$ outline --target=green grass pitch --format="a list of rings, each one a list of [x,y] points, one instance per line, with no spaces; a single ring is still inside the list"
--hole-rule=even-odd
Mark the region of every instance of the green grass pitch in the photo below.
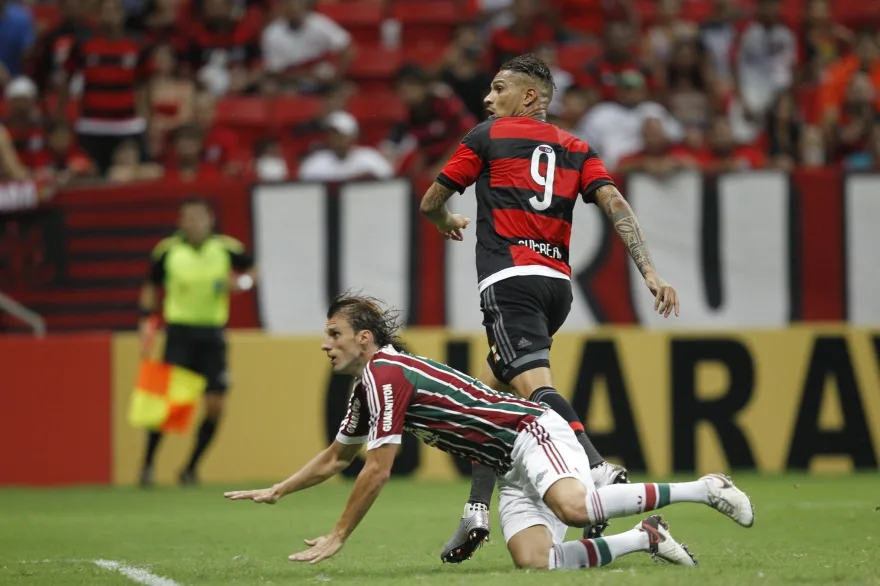
[[[111,560],[147,570],[180,585],[244,585],[273,584],[510,586],[514,584],[639,584],[761,585],[768,584],[880,584],[880,474],[835,477],[736,475],[734,481],[754,499],[757,523],[747,530],[703,505],[678,504],[662,510],[674,535],[695,553],[700,565],[692,569],[653,563],[646,554],[632,554],[602,569],[562,572],[524,572],[513,569],[501,537],[497,515],[493,515],[493,539],[472,560],[456,567],[439,563],[439,551],[455,525],[468,490],[466,483],[423,483],[392,479],[356,533],[335,557],[315,566],[288,562],[286,556],[303,548],[302,538],[319,536],[333,527],[352,484],[339,481],[290,496],[273,506],[223,500],[223,489],[260,486],[136,489],[100,488],[0,490],[0,585],[129,585],[138,583],[120,573],[97,566],[93,560]],[[614,520],[609,534],[632,527],[638,519]]]

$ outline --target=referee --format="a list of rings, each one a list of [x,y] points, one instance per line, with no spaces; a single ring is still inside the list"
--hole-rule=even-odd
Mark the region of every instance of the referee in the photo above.
[[[229,315],[229,294],[249,289],[253,286],[255,277],[254,261],[240,242],[231,237],[213,233],[214,219],[209,203],[203,200],[193,199],[184,202],[180,208],[179,230],[175,235],[160,242],[153,251],[149,276],[141,291],[140,308],[142,316],[140,327],[142,342],[146,340],[149,322],[157,308],[157,287],[165,287],[163,313],[167,328],[164,361],[195,371],[207,379],[205,399],[206,415],[200,426],[189,462],[178,474],[181,485],[197,484],[196,467],[214,435],[223,410],[225,392],[228,388],[227,351],[224,330]],[[153,462],[162,434],[156,431],[149,431],[140,480],[141,487],[151,486],[153,482]]]

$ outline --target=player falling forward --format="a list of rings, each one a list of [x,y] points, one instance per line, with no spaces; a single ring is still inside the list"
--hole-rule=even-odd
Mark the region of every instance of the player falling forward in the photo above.
[[[472,129],[424,197],[420,209],[446,238],[459,241],[470,219],[449,212],[445,204],[452,194],[476,183],[477,215],[476,246],[477,267],[481,304],[490,352],[480,380],[487,386],[549,405],[570,424],[589,459],[596,487],[628,482],[626,469],[606,462],[591,443],[576,412],[554,388],[549,365],[549,353],[553,336],[567,317],[572,304],[571,271],[568,260],[573,209],[580,194],[586,202],[597,204],[609,217],[656,299],[654,308],[666,317],[680,312],[676,290],[658,276],[637,219],[613,183],[597,153],[583,141],[546,122],[546,112],[555,88],[549,67],[533,55],[523,55],[504,64],[495,77],[485,103],[492,117]],[[442,561],[457,563],[469,558],[489,534],[488,509],[496,478],[490,468],[474,465],[471,494],[456,532],[441,553]],[[606,525],[602,523],[586,531],[584,537],[601,536]]]
[[[355,481],[347,505],[335,527],[327,535],[306,541],[310,548],[290,556],[291,561],[319,562],[338,552],[374,503],[389,475],[404,430],[414,434],[429,445],[492,468],[498,477],[500,524],[516,567],[539,569],[574,569],[602,566],[623,555],[642,551],[673,564],[692,565],[696,563],[685,547],[674,540],[660,514],[647,517],[633,529],[610,537],[563,542],[568,526],[584,527],[612,518],[650,511],[678,502],[706,503],[746,527],[753,525],[754,515],[749,498],[724,475],[714,473],[692,482],[652,484],[615,484],[595,489],[588,460],[569,425],[557,413],[540,404],[493,391],[481,382],[438,362],[396,351],[397,314],[383,309],[375,299],[342,294],[329,307],[323,346],[335,373],[354,376],[354,389],[335,441],[292,476],[270,488],[224,493],[228,499],[273,504],[282,496],[317,485],[345,469],[366,443],[366,463]]]

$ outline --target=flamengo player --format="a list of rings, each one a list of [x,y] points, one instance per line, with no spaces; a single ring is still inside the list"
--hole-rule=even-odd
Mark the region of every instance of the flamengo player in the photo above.
[[[576,412],[555,390],[548,365],[552,337],[570,312],[572,296],[568,258],[573,210],[579,195],[602,208],[627,246],[655,299],[655,309],[665,316],[680,313],[676,290],[657,275],[642,232],[629,204],[623,199],[598,156],[585,142],[546,122],[546,111],[555,87],[548,66],[534,55],[523,55],[504,64],[492,82],[485,103],[492,117],[472,129],[424,197],[420,210],[448,239],[459,240],[470,219],[449,212],[445,204],[452,194],[476,182],[477,216],[476,255],[481,305],[490,351],[481,381],[496,390],[512,390],[521,397],[548,404],[570,424],[589,458],[596,487],[628,482],[625,468],[605,462],[588,438]],[[471,494],[457,530],[441,554],[443,561],[457,563],[469,558],[489,534],[488,509],[496,478],[489,468],[474,465]],[[585,536],[601,536],[605,524],[586,530]]]
[[[354,483],[347,505],[335,527],[328,535],[305,541],[311,548],[290,556],[290,560],[316,563],[338,552],[377,498],[390,473],[404,430],[414,434],[427,444],[456,455],[467,457],[493,469],[498,476],[501,525],[512,558],[517,567],[540,569],[575,569],[602,566],[627,553],[645,552],[672,563],[691,566],[696,563],[687,550],[673,539],[660,515],[649,516],[630,530],[610,537],[563,542],[567,527],[600,523],[608,519],[652,510],[677,502],[705,503],[747,527],[755,520],[750,500],[723,475],[713,474],[691,482],[660,484],[615,484],[596,490],[591,477],[589,462],[570,427],[557,413],[540,404],[497,392],[447,365],[396,351],[397,314],[383,309],[377,300],[345,294],[334,300],[327,313],[326,336],[322,348],[330,359],[334,373],[355,376],[349,408],[334,442],[288,479],[268,489],[227,492],[226,498],[272,504],[284,495],[317,485],[345,469],[366,443],[365,465]]]

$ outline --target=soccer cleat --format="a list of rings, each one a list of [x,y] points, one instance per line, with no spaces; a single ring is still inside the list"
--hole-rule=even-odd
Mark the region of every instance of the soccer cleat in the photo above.
[[[194,486],[198,485],[198,479],[194,470],[184,470],[179,473],[178,478],[179,485],[184,487],[189,486]]]
[[[591,469],[591,473],[596,489],[615,484],[620,484],[629,483],[628,472],[624,467],[607,462],[599,464]],[[583,539],[591,539],[602,537],[610,522],[606,521],[598,524],[585,527],[583,534]]]
[[[714,473],[701,477],[708,487],[708,505],[729,517],[744,527],[751,527],[754,522],[754,508],[748,496],[736,487],[728,476],[718,473]]]
[[[150,488],[154,485],[152,467],[142,467],[139,478],[139,486],[142,488]]]
[[[693,566],[697,565],[697,561],[685,545],[677,543],[669,531],[669,527],[661,515],[652,515],[641,521],[634,528],[645,532],[649,540],[649,550],[654,561],[659,560],[678,565]]]
[[[445,563],[460,563],[472,557],[475,552],[490,536],[488,507],[480,503],[467,503],[459,524],[454,534],[444,548],[441,554],[441,560]]]

